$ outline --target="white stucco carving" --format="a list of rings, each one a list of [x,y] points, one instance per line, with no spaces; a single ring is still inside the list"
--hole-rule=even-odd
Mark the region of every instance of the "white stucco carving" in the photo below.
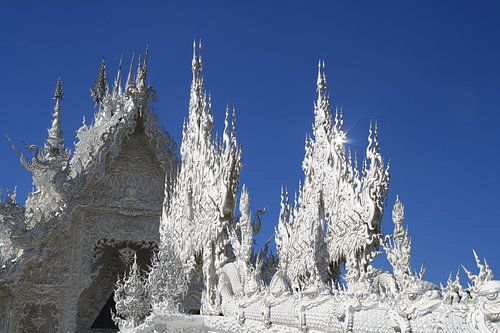
[[[347,137],[343,129],[343,113],[339,108],[332,116],[323,62],[319,63],[313,137],[307,138],[303,165],[304,177],[291,204],[287,188],[282,189],[280,215],[275,234],[277,258],[254,254],[253,237],[258,225],[252,224],[248,190],[243,186],[239,206],[240,214],[235,214],[236,189],[227,184],[238,184],[239,170],[233,173],[234,180],[220,185],[221,160],[213,157],[218,149],[200,143],[213,141],[210,131],[213,121],[209,112],[194,113],[190,107],[190,120],[184,125],[181,168],[171,192],[165,199],[161,234],[178,234],[176,251],[182,258],[187,272],[192,271],[196,259],[213,266],[203,271],[201,307],[203,316],[196,323],[169,319],[178,318],[176,312],[155,309],[133,332],[170,331],[179,327],[196,332],[299,332],[499,332],[498,285],[490,268],[475,256],[480,271],[478,276],[466,271],[472,283],[471,288],[463,288],[458,277],[443,288],[424,280],[424,266],[416,273],[411,266],[411,242],[404,224],[404,207],[398,197],[392,211],[394,233],[383,236],[380,225],[389,186],[389,167],[384,163],[380,150],[377,123],[370,125],[366,155],[359,170],[357,155],[346,149]],[[195,53],[193,63],[193,81],[190,105],[202,105],[201,110],[206,110],[204,104],[196,104],[202,94],[192,93],[201,86],[201,61]],[[372,266],[373,257],[386,253],[393,272],[380,270]],[[228,193],[231,199],[227,214],[221,214],[220,197],[213,201],[211,196],[213,192]],[[226,115],[225,141],[237,141],[234,136],[229,140]],[[211,228],[217,229],[217,233],[207,232]],[[198,255],[207,250],[211,255]],[[192,163],[194,155],[200,162]],[[218,248],[220,255],[212,255]],[[263,265],[266,260],[274,265]],[[201,221],[204,227],[197,227]]]
[[[0,263],[0,332],[72,332],[87,332],[113,292],[117,276],[124,273],[127,265],[123,260],[130,249],[137,252],[141,268],[146,269],[152,253],[159,247],[159,222],[164,194],[165,177],[170,178],[177,168],[176,146],[167,133],[158,127],[156,117],[148,105],[156,97],[152,86],[146,82],[147,52],[144,60],[138,63],[137,71],[130,70],[126,84],[122,87],[120,67],[113,90],[107,90],[106,67],[102,65],[92,95],[96,104],[96,114],[91,124],[83,124],[77,133],[77,142],[73,151],[64,146],[61,118],[63,114],[62,105],[63,92],[62,81],[58,80],[54,96],[55,104],[52,124],[48,131],[48,138],[42,148],[32,145],[26,147],[34,153],[30,159],[14,147],[20,155],[22,164],[33,174],[34,191],[29,194],[24,207],[16,203],[15,194],[10,194],[0,204]],[[97,89],[100,95],[96,98]]]
[[[358,155],[346,148],[348,138],[343,128],[344,116],[341,108],[332,113],[324,62],[319,64],[312,136],[307,138],[302,166],[304,178],[292,198],[287,188],[282,188],[280,213],[275,230],[276,254],[268,253],[268,242],[262,251],[254,250],[254,235],[260,231],[262,210],[252,215],[250,193],[245,185],[238,193],[243,152],[236,138],[236,109],[227,107],[222,138],[214,137],[211,97],[205,93],[201,44],[195,44],[192,65],[192,78],[188,116],[183,126],[179,166],[173,140],[157,126],[156,117],[148,105],[157,98],[155,91],[146,81],[148,51],[134,73],[132,59],[126,81],[122,84],[122,59],[112,88],[108,87],[106,64],[102,62],[91,96],[97,107],[92,124],[83,124],[77,133],[78,140],[73,151],[65,147],[61,122],[63,91],[61,79],[56,86],[53,119],[44,147],[26,146],[34,155],[29,159],[18,149],[22,164],[33,173],[34,191],[29,194],[25,207],[17,204],[15,190],[0,201],[0,332],[91,332],[94,321],[112,299],[117,308],[112,317],[122,332],[500,332],[500,281],[494,280],[492,268],[474,252],[478,273],[464,269],[469,287],[463,287],[459,273],[449,279],[444,287],[424,280],[424,266],[417,272],[411,267],[411,241],[404,223],[404,206],[398,197],[392,209],[393,232],[384,236],[380,225],[386,204],[390,178],[388,165],[382,157],[377,122],[370,125],[365,158],[358,164]],[[393,270],[387,271],[373,267],[372,261],[378,255],[386,255]]]

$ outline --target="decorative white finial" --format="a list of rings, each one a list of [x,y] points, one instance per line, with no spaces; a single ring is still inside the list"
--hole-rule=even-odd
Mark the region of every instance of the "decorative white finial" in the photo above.
[[[121,81],[123,60],[123,55],[121,55],[120,59],[117,73],[116,78],[114,82],[113,93],[114,96],[121,95],[122,93]]]
[[[230,109],[229,104],[226,104],[225,118],[224,122],[223,141],[223,146],[225,150],[225,151],[229,151],[230,143],[230,126],[229,121]]]
[[[61,77],[59,77],[57,82],[53,98],[56,100],[62,100],[63,98],[63,86]]]
[[[324,64],[322,68],[321,61],[320,59],[318,62],[317,87],[318,97],[319,100],[320,96],[322,96],[326,88],[324,84],[324,74],[323,76]]]
[[[232,113],[231,132],[231,139],[233,147],[235,147],[236,143],[236,108],[234,104],[233,103],[232,109]]]
[[[126,86],[126,90],[131,86],[133,85],[133,73],[134,55],[136,54],[132,53],[131,59],[129,67],[129,69],[127,77]]]
[[[197,64],[196,47],[196,39],[194,39],[193,42],[193,48],[192,65],[192,69],[193,75],[194,77],[197,68]]]
[[[96,105],[100,105],[105,97],[108,93],[109,88],[108,87],[108,83],[105,59],[103,57],[100,67],[94,86],[91,90],[91,96],[93,100]]]
[[[144,59],[144,63],[143,65],[145,70],[147,71],[148,62],[149,52],[149,44],[147,44],[146,47]]]
[[[141,75],[142,71],[141,66],[142,58],[140,53],[138,56],[138,60],[136,72],[136,86],[138,87],[141,82]]]
[[[201,78],[202,66],[202,48],[201,39],[198,43],[198,45],[196,44],[196,40],[194,40],[193,45],[193,49],[192,68],[193,80],[199,78]]]
[[[198,43],[198,48],[199,50],[198,55],[199,53],[198,57],[198,61],[199,71],[202,71],[202,45],[201,38]]]
[[[48,130],[48,138],[45,144],[45,152],[46,156],[51,157],[61,155],[64,151],[64,145],[63,132],[61,126],[61,101],[63,98],[63,86],[61,77],[60,76],[56,84],[55,91],[53,97],[55,100],[55,104],[52,123],[51,127]]]

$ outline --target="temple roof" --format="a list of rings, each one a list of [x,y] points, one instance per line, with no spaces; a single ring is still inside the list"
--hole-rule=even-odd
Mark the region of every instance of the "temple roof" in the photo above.
[[[139,59],[134,77],[132,70],[133,65],[133,56],[125,85],[122,85],[121,61],[112,90],[108,89],[106,66],[104,62],[101,64],[96,82],[91,92],[97,110],[91,124],[85,124],[85,119],[76,134],[77,140],[73,152],[64,147],[60,120],[62,113],[61,101],[62,97],[62,84],[59,80],[56,86],[54,120],[43,149],[33,145],[27,147],[34,155],[29,160],[19,151],[23,165],[33,174],[34,189],[28,196],[26,203],[25,225],[29,233],[24,233],[16,239],[19,244],[24,243],[33,244],[33,237],[40,239],[57,225],[56,220],[65,219],[78,204],[76,203],[90,183],[100,182],[107,170],[106,165],[118,157],[127,139],[140,127],[165,176],[169,177],[177,170],[178,160],[176,154],[176,144],[167,132],[158,126],[157,117],[148,104],[156,99],[156,93],[151,85],[146,82],[147,74],[147,49],[143,62]],[[57,149],[51,149],[55,146],[57,142]]]

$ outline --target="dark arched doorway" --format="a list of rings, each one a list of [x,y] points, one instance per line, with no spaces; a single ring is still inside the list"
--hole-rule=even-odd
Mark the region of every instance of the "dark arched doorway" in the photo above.
[[[118,326],[113,321],[111,316],[111,312],[115,313],[116,311],[114,297],[113,299],[114,294],[111,294],[106,303],[95,320],[90,329],[99,329],[118,330]]]

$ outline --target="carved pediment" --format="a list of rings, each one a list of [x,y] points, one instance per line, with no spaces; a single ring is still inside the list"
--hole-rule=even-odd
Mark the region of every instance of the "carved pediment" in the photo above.
[[[86,195],[90,196],[95,203],[109,207],[125,208],[128,210],[134,209],[154,211],[161,211],[161,207],[164,195],[165,171],[161,166],[154,151],[151,147],[149,139],[146,135],[140,121],[138,124],[135,131],[123,144],[117,157],[110,161],[107,161],[104,176],[100,181],[96,180],[90,185]]]

